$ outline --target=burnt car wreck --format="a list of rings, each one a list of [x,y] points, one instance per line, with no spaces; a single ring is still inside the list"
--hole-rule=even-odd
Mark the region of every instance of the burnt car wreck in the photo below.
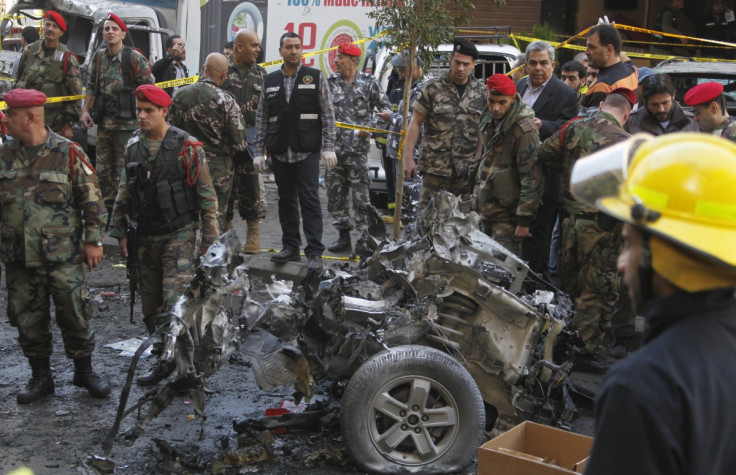
[[[343,389],[340,404],[340,426],[344,444],[360,469],[373,472],[454,472],[472,463],[484,438],[496,436],[526,419],[569,429],[577,413],[566,381],[573,367],[569,361],[579,339],[566,329],[573,312],[570,298],[532,274],[527,265],[478,229],[478,215],[452,194],[438,194],[418,218],[416,230],[400,241],[382,240],[365,233],[359,242],[362,258],[358,265],[324,269],[319,275],[309,273],[299,286],[258,306],[248,298],[245,264],[240,264],[237,248],[226,233],[216,251],[224,271],[217,273],[222,290],[202,291],[205,280],[210,285],[218,279],[194,277],[200,291],[188,291],[174,312],[163,358],[176,358],[177,367],[168,385],[187,383],[200,390],[204,380],[235,347],[233,335],[237,320],[245,328],[239,352],[247,361],[261,390],[290,384],[309,401],[317,381],[333,381]],[[183,335],[205,335],[211,335],[207,342]],[[118,415],[125,413],[123,400]]]

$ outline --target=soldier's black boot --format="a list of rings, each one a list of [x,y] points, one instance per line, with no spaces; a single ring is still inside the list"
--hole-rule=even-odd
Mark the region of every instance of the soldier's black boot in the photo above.
[[[17,403],[22,404],[31,403],[48,394],[52,394],[56,391],[50,369],[50,362],[48,357],[45,358],[30,358],[29,361],[32,371],[32,377],[22,391],[17,394]]]
[[[338,239],[328,247],[328,251],[335,253],[346,252],[352,252],[352,245],[350,233],[350,229],[340,229]]]
[[[97,398],[104,398],[108,396],[111,390],[109,384],[93,371],[91,365],[91,354],[85,357],[74,359],[75,371],[73,381],[74,386],[86,388],[91,396]]]
[[[175,361],[166,362],[162,362],[159,360],[151,371],[137,378],[137,382],[139,386],[153,386],[169,376],[175,368]]]

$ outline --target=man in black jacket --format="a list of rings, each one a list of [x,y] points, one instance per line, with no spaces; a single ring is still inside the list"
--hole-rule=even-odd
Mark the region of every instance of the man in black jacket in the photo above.
[[[188,69],[183,62],[186,58],[186,51],[184,39],[179,35],[172,35],[166,40],[167,55],[155,62],[152,68],[152,73],[157,83],[176,79],[180,79],[188,77]],[[164,89],[171,97],[178,88],[177,87],[169,87]]]
[[[646,319],[643,347],[610,369],[596,397],[596,434],[585,474],[730,474],[736,464],[736,453],[732,449],[736,431],[736,413],[731,409],[736,368],[729,357],[736,346],[736,257],[732,244],[736,238],[736,218],[726,210],[736,209],[736,164],[734,143],[704,134],[680,133],[645,139],[635,137],[576,162],[570,182],[575,197],[624,222],[623,235],[624,245],[618,259],[618,269],[628,287],[632,303]],[[610,162],[634,155],[622,185],[615,170],[610,170]],[[599,174],[591,173],[600,164],[608,169]]]
[[[527,46],[525,52],[528,77],[517,81],[516,87],[524,102],[533,108],[536,116],[533,120],[539,132],[541,142],[545,140],[554,133],[567,121],[576,116],[578,110],[576,93],[567,86],[554,75],[555,64],[555,48],[543,41],[534,41]],[[530,230],[532,236],[522,241],[522,254],[529,264],[532,270],[540,274],[548,274],[549,250],[552,232],[558,213],[559,201],[562,191],[560,174],[556,171],[544,169],[546,181],[546,190],[534,221]]]

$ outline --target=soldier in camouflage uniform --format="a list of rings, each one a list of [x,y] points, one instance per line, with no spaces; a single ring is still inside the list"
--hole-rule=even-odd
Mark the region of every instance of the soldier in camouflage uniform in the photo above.
[[[472,190],[472,182],[478,168],[479,128],[482,114],[486,109],[486,88],[473,75],[475,63],[479,55],[476,46],[464,39],[455,39],[448,74],[428,80],[412,105],[414,112],[407,131],[404,152],[404,173],[407,180],[416,177],[417,166],[414,159],[414,150],[420,134],[420,129],[424,124],[424,136],[421,147],[421,159],[419,166],[422,176],[422,193],[418,210],[422,210],[437,191],[445,190],[454,194],[467,197]]]
[[[488,111],[484,115],[480,126],[484,149],[483,158],[477,176],[478,209],[481,216],[481,226],[483,231],[516,255],[521,255],[521,240],[530,236],[529,228],[539,207],[543,184],[543,175],[541,166],[536,159],[540,141],[533,121],[534,111],[523,102],[512,80],[504,74],[494,74],[487,80],[488,96]]]
[[[736,142],[736,118],[730,116],[726,107],[726,98],[723,94],[724,89],[722,84],[715,82],[706,82],[693,87],[686,94],[684,98],[686,105],[691,106],[694,114],[694,119],[698,124],[701,131],[710,133],[713,135],[720,136]]]
[[[219,236],[217,221],[217,201],[202,145],[196,138],[166,122],[171,98],[164,90],[154,85],[138,86],[135,92],[140,130],[129,141],[124,157],[125,164],[113,213],[110,235],[117,238],[123,255],[127,257],[126,216],[138,221],[138,286],[141,296],[143,318],[147,331],[151,333],[170,320],[168,314],[190,281],[193,273],[197,230],[201,221],[202,240],[200,252],[204,253]],[[158,365],[149,373],[137,379],[140,385],[155,384],[170,374],[175,366],[171,365]]]
[[[133,90],[139,85],[153,82],[150,65],[147,59],[139,52],[123,45],[127,30],[125,23],[112,13],[104,23],[103,35],[108,47],[97,51],[91,63],[91,70],[86,86],[86,96],[80,121],[87,127],[92,127],[96,121],[98,125],[96,144],[96,167],[101,190],[108,212],[112,209],[118,189],[123,162],[124,149],[133,131],[137,128]],[[89,109],[93,102],[95,115],[94,120]]]
[[[546,166],[561,171],[563,175],[562,218],[562,248],[560,264],[560,276],[564,289],[575,301],[575,314],[573,318],[573,328],[578,331],[585,344],[584,353],[575,358],[576,369],[601,372],[609,366],[597,349],[603,340],[604,330],[612,316],[618,297],[619,284],[616,267],[616,260],[621,247],[620,224],[608,219],[594,208],[577,201],[571,196],[569,187],[571,170],[575,161],[595,151],[625,140],[631,136],[622,128],[637,98],[631,90],[619,88],[612,91],[606,98],[599,112],[588,118],[570,121],[543,143],[538,157]]]
[[[325,174],[328,199],[328,210],[334,219],[333,225],[339,232],[339,239],[328,247],[329,252],[352,252],[350,230],[354,227],[350,219],[348,198],[352,190],[352,198],[356,228],[366,227],[369,214],[375,214],[375,210],[370,203],[369,189],[370,181],[367,160],[370,132],[338,128],[335,149],[338,161],[336,167]],[[361,49],[352,43],[343,43],[338,48],[335,62],[337,73],[329,76],[328,81],[335,110],[336,120],[340,122],[365,126],[375,126],[375,120],[372,116],[374,109],[380,111],[375,115],[384,121],[389,119],[391,112],[391,105],[375,78],[371,75],[358,71]]]
[[[47,11],[44,20],[43,30],[44,34],[43,40],[37,41],[25,48],[20,60],[14,88],[29,88],[43,92],[48,97],[82,95],[82,86],[77,57],[58,41],[67,28],[61,15],[52,11]],[[81,101],[67,101],[58,103],[48,104],[44,107],[46,124],[55,132],[69,139],[73,138],[72,122],[78,121],[81,109]]]
[[[221,87],[232,95],[241,108],[247,132],[248,142],[252,144],[255,136],[255,119],[266,71],[256,62],[261,49],[257,33],[243,29],[236,34],[234,41],[234,49],[229,61],[228,75]],[[238,200],[239,215],[247,222],[247,240],[243,250],[246,254],[257,254],[260,250],[259,220],[260,216],[260,203],[258,174],[253,165],[253,149],[235,154],[235,183],[231,198]],[[228,205],[227,221],[232,221],[232,205]]]
[[[52,335],[50,327],[50,297],[54,302],[56,320],[61,332],[67,357],[74,360],[75,370],[73,384],[87,388],[93,397],[106,397],[110,392],[110,386],[91,370],[91,355],[95,346],[94,333],[90,325],[93,310],[89,294],[84,282],[84,263],[91,272],[101,262],[103,255],[101,227],[107,218],[93,168],[79,146],[56,134],[44,125],[45,94],[34,90],[16,89],[2,96],[8,107],[3,122],[14,139],[0,148],[0,210],[2,233],[0,244],[0,258],[5,265],[8,296],[7,315],[11,325],[18,329],[18,340],[32,368],[32,377],[24,390],[17,394],[17,403],[29,403],[55,391],[49,360],[52,350]]]
[[[212,53],[206,59],[202,75],[197,83],[180,88],[174,97],[169,116],[169,122],[201,140],[204,145],[208,166],[218,201],[218,228],[224,229],[225,215],[232,188],[233,164],[233,156],[236,151],[244,152],[248,145],[243,117],[240,107],[232,96],[220,88],[226,77],[228,69],[228,60],[223,54]]]

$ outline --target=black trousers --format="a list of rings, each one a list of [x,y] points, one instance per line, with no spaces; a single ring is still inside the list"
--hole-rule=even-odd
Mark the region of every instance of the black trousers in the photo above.
[[[325,248],[322,242],[323,224],[321,207],[318,190],[319,184],[319,153],[312,153],[304,160],[293,163],[283,162],[274,158],[271,162],[279,198],[278,204],[279,218],[282,229],[282,243],[284,249],[300,250],[301,242],[299,227],[300,211],[303,224],[303,229],[307,244],[305,251],[306,256],[321,256]]]
[[[530,268],[535,272],[544,276],[548,274],[549,253],[552,234],[559,210],[559,200],[562,193],[562,175],[557,171],[546,170],[547,189],[544,195],[536,216],[530,227],[531,237],[522,240],[522,258],[528,262]]]

